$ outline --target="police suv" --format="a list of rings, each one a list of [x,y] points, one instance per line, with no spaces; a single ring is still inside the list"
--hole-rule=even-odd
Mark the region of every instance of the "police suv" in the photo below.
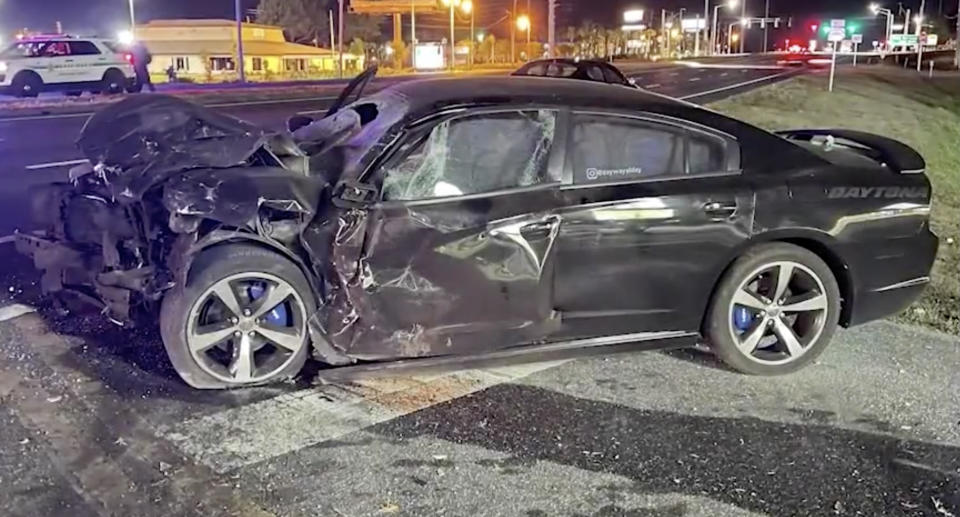
[[[103,39],[73,37],[60,34],[52,36],[33,36],[19,39],[0,53],[0,93],[24,97],[35,97],[42,91],[61,91],[77,96],[86,90],[95,93],[117,94],[126,90],[132,92],[138,88],[132,63],[132,55],[115,42]]]

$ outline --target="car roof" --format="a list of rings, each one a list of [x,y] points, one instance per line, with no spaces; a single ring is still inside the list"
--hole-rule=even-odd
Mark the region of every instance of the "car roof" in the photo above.
[[[545,58],[531,61],[524,66],[540,63],[555,63],[568,64],[576,66],[581,66],[586,64],[595,65],[605,65],[610,66],[610,64],[604,61],[592,59],[559,58]]]
[[[416,115],[454,105],[473,104],[531,104],[576,105],[583,107],[621,108],[633,111],[660,106],[693,106],[678,100],[638,89],[611,87],[609,83],[562,78],[526,76],[498,76],[491,77],[422,79],[400,83],[389,88],[405,96],[410,104],[408,113]]]
[[[615,87],[607,83],[561,78],[521,76],[489,76],[485,77],[425,79],[401,82],[384,90],[384,95],[401,97],[406,104],[402,109],[404,123],[412,123],[447,108],[475,105],[522,107],[526,105],[542,105],[610,110],[628,115],[648,113],[683,120],[729,134],[739,140],[742,148],[751,150],[742,157],[741,164],[773,169],[784,161],[797,166],[822,164],[823,162],[807,151],[768,132],[713,111],[684,101],[639,89]]]

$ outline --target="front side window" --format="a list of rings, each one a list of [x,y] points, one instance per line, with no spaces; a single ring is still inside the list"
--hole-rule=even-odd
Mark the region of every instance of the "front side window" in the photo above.
[[[627,81],[615,70],[611,67],[604,67],[603,72],[606,82],[613,84],[627,84]]]
[[[401,158],[395,164],[386,166],[383,187],[383,200],[414,200],[466,195],[535,185],[546,182],[547,158],[554,139],[557,114],[551,110],[528,110],[471,115],[445,121],[434,127],[426,134],[414,139],[400,153]]]

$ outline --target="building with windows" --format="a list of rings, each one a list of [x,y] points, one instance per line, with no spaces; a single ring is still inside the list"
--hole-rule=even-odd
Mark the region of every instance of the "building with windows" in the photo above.
[[[167,81],[167,71],[172,68],[177,78],[201,82],[236,80],[237,34],[236,22],[223,19],[172,19],[168,20],[154,20],[136,27],[136,38],[146,46],[154,57],[148,68],[156,81]],[[259,81],[327,77],[337,74],[337,53],[329,49],[287,42],[281,27],[250,23],[244,23],[242,27],[245,70],[248,80]],[[363,57],[344,53],[344,73],[352,75],[364,68]]]

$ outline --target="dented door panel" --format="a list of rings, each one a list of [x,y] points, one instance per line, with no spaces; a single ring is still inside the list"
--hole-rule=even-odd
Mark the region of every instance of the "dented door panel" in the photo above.
[[[429,356],[490,350],[546,338],[556,326],[552,305],[552,290],[555,266],[554,245],[561,222],[556,213],[559,185],[547,185],[471,198],[418,203],[384,202],[365,211],[353,211],[344,218],[345,237],[338,248],[355,251],[358,257],[336,254],[334,268],[344,282],[342,291],[333,295],[327,308],[329,330],[334,344],[352,356],[364,358]],[[358,247],[360,227],[367,228]]]

